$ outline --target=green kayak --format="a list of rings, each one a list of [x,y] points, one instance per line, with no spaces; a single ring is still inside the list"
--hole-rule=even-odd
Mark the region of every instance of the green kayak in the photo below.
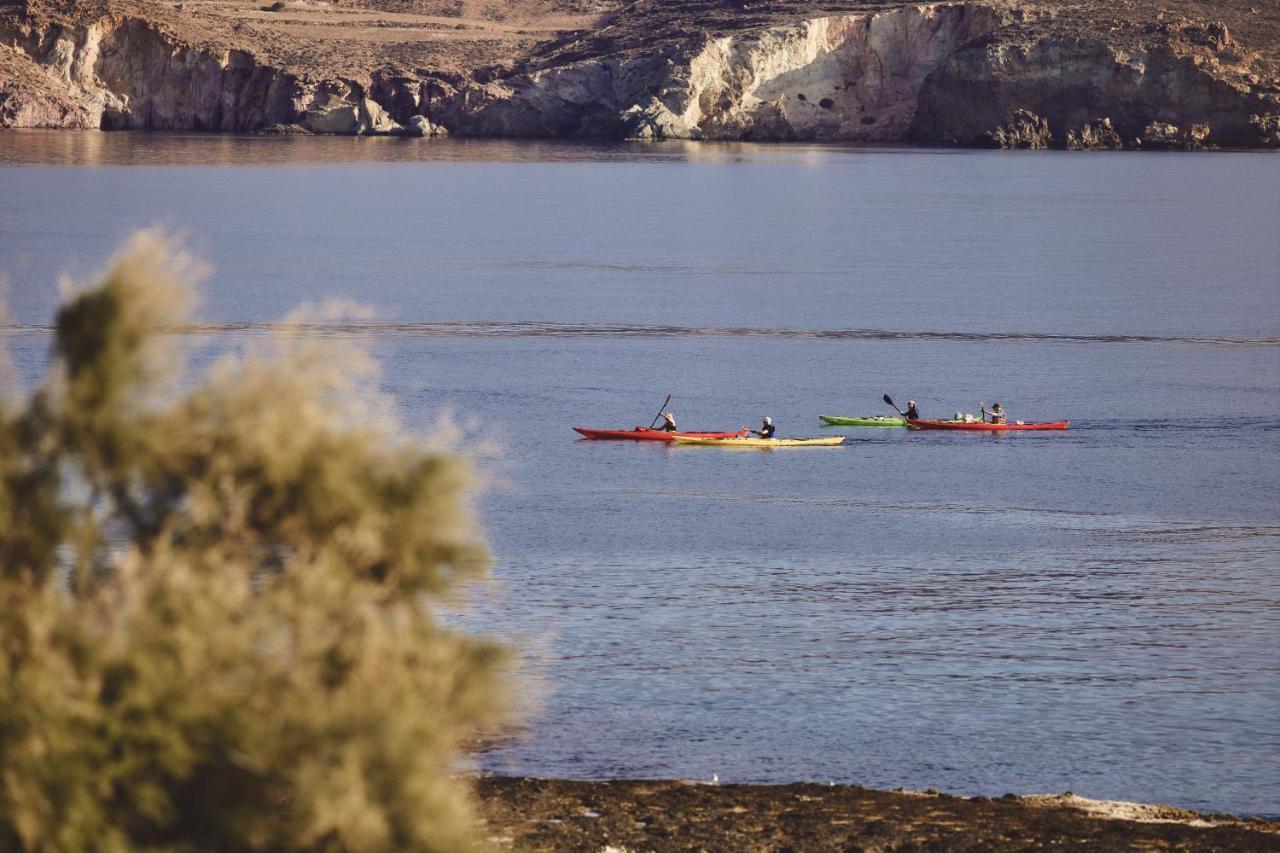
[[[840,426],[887,427],[906,426],[907,422],[904,418],[896,416],[848,417],[819,415],[820,419],[828,425]]]

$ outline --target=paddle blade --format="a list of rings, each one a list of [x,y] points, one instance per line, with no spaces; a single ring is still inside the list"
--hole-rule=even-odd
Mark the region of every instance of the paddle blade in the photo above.
[[[887,393],[883,395],[883,401],[888,405],[892,407],[897,408],[892,398]]]

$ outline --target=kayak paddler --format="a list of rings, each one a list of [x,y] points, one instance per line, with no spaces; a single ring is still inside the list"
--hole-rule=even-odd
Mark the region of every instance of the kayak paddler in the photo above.
[[[675,432],[677,431],[676,421],[672,412],[661,412],[662,424],[658,427],[658,431]]]
[[[760,430],[751,430],[753,434],[761,438],[773,438],[776,429],[770,417],[767,416],[762,419],[762,426]]]
[[[915,401],[913,400],[909,400],[907,409],[905,415],[906,418],[914,420],[920,420],[920,414]]]
[[[980,403],[980,408],[984,419],[989,418],[989,422],[993,424],[1002,424],[1006,422],[1007,414],[999,402],[994,402],[991,410],[985,410],[985,404]]]

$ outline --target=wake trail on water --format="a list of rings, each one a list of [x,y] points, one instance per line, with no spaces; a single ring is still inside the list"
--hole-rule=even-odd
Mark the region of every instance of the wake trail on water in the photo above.
[[[171,333],[196,335],[249,334],[295,334],[358,337],[403,337],[518,338],[541,337],[580,338],[631,338],[652,339],[694,337],[763,338],[832,340],[1091,343],[1118,344],[1168,343],[1219,346],[1280,347],[1280,337],[1174,336],[1127,334],[1065,334],[1021,331],[999,332],[865,329],[820,329],[753,327],[692,326],[652,324],[590,323],[556,323],[537,321],[342,321],[328,322],[219,322],[190,324],[168,329]],[[0,323],[0,334],[15,336],[52,334],[55,328],[49,324]]]
[[[633,498],[658,499],[681,499],[702,502],[713,501],[773,506],[794,505],[865,511],[991,516],[1019,519],[1031,523],[1094,532],[1116,531],[1130,536],[1136,533],[1171,539],[1259,539],[1280,543],[1280,524],[1207,522],[1203,520],[1149,517],[1114,512],[1110,510],[1073,507],[1019,506],[969,498],[953,501],[906,499],[875,495],[860,497],[801,494],[756,494],[710,490],[641,487],[613,489],[587,489],[559,494],[608,500]]]

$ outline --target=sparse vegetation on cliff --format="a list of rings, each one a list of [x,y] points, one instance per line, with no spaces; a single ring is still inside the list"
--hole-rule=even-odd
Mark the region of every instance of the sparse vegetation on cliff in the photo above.
[[[1133,0],[1122,5],[1089,0],[976,0],[972,2],[659,0],[528,0],[455,4],[433,0],[284,3],[134,0],[29,0],[0,13],[0,127],[88,127],[291,133],[857,141],[1060,148],[1133,148],[1280,147],[1280,7],[1245,0]]]
[[[464,784],[450,778],[455,745],[505,707],[497,682],[506,656],[500,647],[438,626],[425,604],[486,568],[486,553],[467,510],[468,468],[457,454],[425,448],[401,431],[379,404],[370,361],[359,352],[292,340],[223,360],[199,380],[181,377],[173,337],[161,331],[186,320],[196,266],[176,245],[156,232],[136,236],[97,286],[72,296],[58,314],[54,364],[40,388],[27,399],[8,392],[0,413],[0,847],[7,849],[459,850],[469,847],[473,816]]]

